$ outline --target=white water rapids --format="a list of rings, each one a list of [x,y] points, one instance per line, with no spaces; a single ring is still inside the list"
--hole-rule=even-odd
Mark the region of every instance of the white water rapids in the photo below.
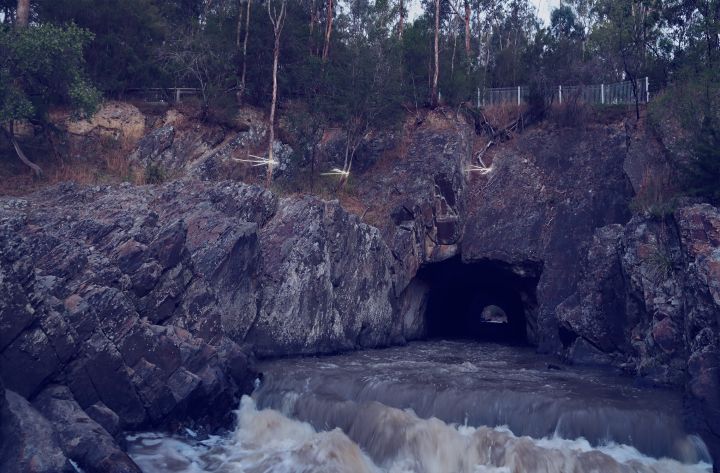
[[[399,348],[372,350],[330,357],[277,360],[262,364],[265,380],[251,397],[242,397],[234,432],[201,440],[146,433],[128,436],[130,454],[145,473],[302,473],[490,473],[707,473],[712,471],[705,447],[698,438],[685,432],[679,419],[680,398],[672,392],[634,387],[632,381],[602,372],[566,369],[548,370],[547,360],[523,349],[458,342],[422,342]]]

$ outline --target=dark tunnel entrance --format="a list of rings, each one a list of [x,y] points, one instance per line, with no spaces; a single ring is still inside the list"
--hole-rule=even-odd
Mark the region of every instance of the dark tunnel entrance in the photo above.
[[[539,262],[523,266],[513,266],[497,260],[481,260],[476,262],[464,263],[459,256],[445,261],[427,265],[418,272],[418,277],[428,289],[425,313],[425,332],[427,338],[458,339],[467,339],[496,342],[517,345],[535,344],[537,310],[536,289],[541,269]]]

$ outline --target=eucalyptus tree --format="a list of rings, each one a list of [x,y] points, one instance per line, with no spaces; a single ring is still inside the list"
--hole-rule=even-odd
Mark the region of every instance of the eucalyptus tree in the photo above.
[[[83,49],[92,40],[92,34],[74,25],[63,27],[46,24],[38,24],[13,30],[9,25],[0,25],[0,127],[22,162],[32,169],[37,176],[43,171],[26,156],[15,135],[15,122],[22,120],[43,126],[47,124],[47,112],[50,106],[68,105],[80,116],[87,116],[95,111],[100,97],[98,92],[85,77]]]
[[[431,96],[430,100],[431,106],[437,106],[439,101],[438,83],[440,70],[439,55],[440,18],[441,8],[440,10],[441,0],[433,0],[434,6],[434,35],[433,50],[434,54],[433,61],[434,66],[431,87]]]
[[[593,38],[607,55],[609,65],[614,65],[632,85],[636,111],[636,119],[640,118],[638,78],[657,52],[658,42],[662,34],[661,25],[661,6],[658,0],[597,0],[595,8],[598,19],[592,34]]]
[[[392,128],[401,116],[402,73],[401,44],[394,33],[394,21],[395,13],[390,3],[384,1],[350,0],[345,13],[338,18],[338,35],[342,35],[342,47],[338,47],[334,58],[325,65],[321,90],[322,102],[318,106],[330,122],[340,125],[345,135],[345,145],[340,186],[344,183],[352,169],[354,160],[368,133],[373,129]]]
[[[335,4],[334,0],[327,0],[326,5],[326,21],[324,39],[324,43],[323,47],[322,56],[323,62],[327,62],[329,55],[331,38],[333,30],[333,25],[335,14]]]
[[[280,41],[283,28],[285,23],[287,11],[287,0],[279,0],[280,5],[279,8],[273,0],[266,0],[268,15],[272,25],[274,37],[273,57],[272,80],[272,95],[269,122],[269,137],[267,166],[266,187],[269,187],[272,177],[274,160],[273,159],[273,153],[275,130],[275,116],[277,107],[278,85],[278,67],[280,51]]]
[[[236,95],[238,105],[242,105],[246,88],[247,66],[247,56],[250,28],[250,24],[252,0],[244,0],[245,14],[245,30],[242,45],[241,67],[239,75],[239,83]],[[238,28],[236,45],[239,53],[240,41],[240,25],[242,17],[243,5],[243,0],[239,0],[238,9]]]
[[[30,8],[30,0],[17,0],[16,17],[16,28],[23,28],[27,27],[29,22]]]

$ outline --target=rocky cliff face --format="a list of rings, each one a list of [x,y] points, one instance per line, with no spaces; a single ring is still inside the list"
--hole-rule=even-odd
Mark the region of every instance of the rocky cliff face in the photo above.
[[[94,439],[109,447],[104,456],[73,447],[64,453],[88,471],[104,471],[103,463],[119,449],[109,439],[120,430],[159,426],[170,427],[184,421],[220,422],[230,413],[239,394],[250,391],[253,378],[251,342],[259,354],[311,353],[403,342],[402,327],[394,316],[390,255],[378,231],[343,211],[337,203],[313,199],[279,199],[262,189],[237,183],[178,181],[163,187],[114,187],[83,188],[65,184],[25,198],[0,201],[0,255],[2,262],[0,317],[0,375],[12,401],[20,396],[35,403],[35,409],[11,401],[9,409],[18,417],[24,410],[52,421],[63,446]]]
[[[625,223],[630,217],[628,204],[633,192],[622,168],[626,153],[626,132],[621,123],[613,126],[594,125],[587,129],[535,129],[518,136],[512,145],[504,147],[493,156],[493,171],[486,176],[476,176],[470,184],[467,221],[462,243],[463,260],[470,261],[484,259],[500,260],[516,266],[520,272],[541,272],[537,290],[538,309],[535,320],[528,320],[533,341],[544,351],[557,351],[560,344],[554,308],[574,290],[581,267],[579,262],[596,227],[614,223]]]
[[[223,421],[239,394],[250,390],[254,375],[252,357],[320,353],[400,343],[426,335],[425,310],[429,287],[417,272],[449,258],[460,258],[465,264],[488,263],[538,287],[523,292],[528,340],[542,350],[562,354],[569,362],[611,364],[655,382],[685,386],[692,419],[714,445],[716,457],[720,415],[718,356],[720,300],[720,214],[712,206],[688,203],[664,219],[630,215],[629,202],[642,178],[647,149],[662,148],[654,139],[621,123],[568,129],[546,126],[532,129],[490,149],[484,160],[492,166],[487,175],[473,172],[474,126],[451,112],[437,111],[395,138],[396,153],[387,159],[387,135],[362,147],[371,156],[359,169],[354,198],[363,205],[362,217],[345,211],[338,202],[298,196],[279,197],[258,187],[217,178],[242,178],[231,158],[257,145],[264,132],[251,116],[246,130],[232,133],[210,127],[192,127],[171,113],[140,140],[132,158],[143,165],[160,165],[183,179],[160,186],[81,187],[65,184],[20,199],[0,199],[0,375],[8,392],[0,401],[0,415],[6,419],[0,439],[27,439],[55,453],[39,471],[64,471],[68,457],[88,471],[134,471],[114,438],[121,430]],[[32,455],[18,460],[7,442],[0,446],[0,465],[33,465]],[[26,426],[29,417],[54,425],[45,437]]]
[[[717,367],[720,267],[719,210],[708,205],[684,205],[666,219],[631,215],[630,202],[651,163],[657,167],[658,159],[648,159],[648,153],[663,153],[663,144],[641,128],[619,123],[578,128],[534,128],[491,152],[492,169],[487,175],[467,171],[473,160],[468,123],[431,116],[411,137],[407,152],[380,173],[364,178],[362,196],[370,211],[377,205],[387,217],[375,219],[395,257],[396,282],[404,324],[422,335],[424,302],[428,288],[414,276],[419,268],[459,254],[466,264],[481,261],[498,262],[522,278],[539,277],[533,306],[526,310],[528,339],[542,350],[562,354],[568,362],[612,365],[661,385],[686,386],[689,421],[703,433],[716,458],[720,457],[719,427],[720,417],[720,372]]]
[[[661,384],[685,385],[687,406],[692,426],[704,433],[716,458],[720,447],[717,436],[720,425],[720,389],[718,341],[720,322],[720,294],[718,287],[720,272],[720,210],[706,204],[684,205],[667,217],[635,216],[626,226],[612,225],[597,230],[583,265],[584,273],[577,291],[557,308],[569,359],[582,363],[613,364],[633,373]]]

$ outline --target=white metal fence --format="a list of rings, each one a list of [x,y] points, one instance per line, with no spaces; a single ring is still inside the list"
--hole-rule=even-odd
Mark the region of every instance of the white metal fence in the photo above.
[[[577,101],[589,104],[605,105],[622,104],[635,104],[635,97],[632,80],[618,83],[572,86],[560,86],[547,90],[545,94],[547,99],[554,103],[560,103],[572,101]],[[477,107],[484,107],[503,104],[514,104],[518,105],[527,103],[530,93],[529,87],[525,86],[518,87],[488,88],[477,90]],[[650,101],[649,78],[645,77],[636,81],[636,87],[638,99],[642,104]]]

